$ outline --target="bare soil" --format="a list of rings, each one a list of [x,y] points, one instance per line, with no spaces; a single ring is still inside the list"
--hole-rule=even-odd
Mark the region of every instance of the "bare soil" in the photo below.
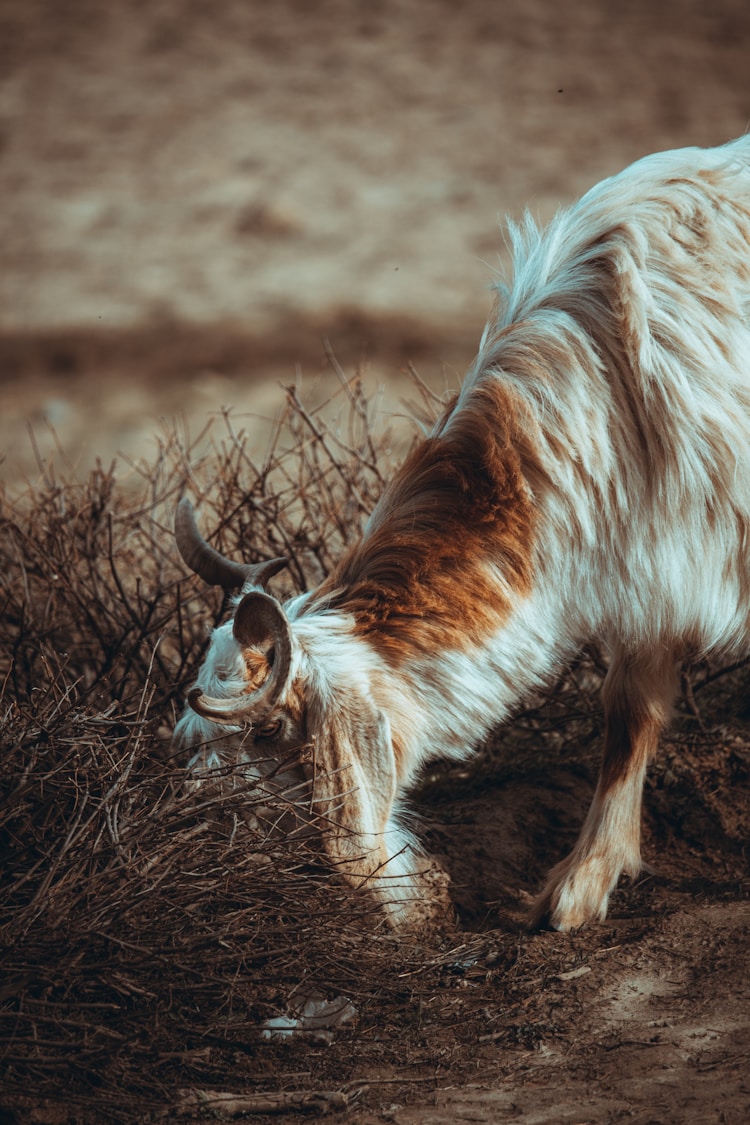
[[[334,381],[324,337],[347,369],[364,360],[373,384],[383,384],[383,412],[399,411],[410,362],[435,389],[456,381],[476,347],[503,247],[496,219],[529,206],[542,217],[648,150],[727,141],[750,124],[750,10],[744,0],[637,0],[617,6],[594,0],[435,3],[251,2],[6,0],[0,15],[0,395],[0,444],[9,485],[52,457],[59,472],[81,471],[122,449],[128,460],[151,447],[161,417],[178,415],[197,433],[211,414],[229,405],[260,443],[282,397],[277,382],[317,382],[323,398]],[[488,749],[466,770],[435,770],[416,795],[424,839],[450,872],[460,922],[455,963],[432,998],[409,1001],[362,1044],[355,1027],[297,1065],[294,1044],[261,1046],[225,1076],[290,1090],[321,1082],[355,1091],[346,1113],[352,1125],[520,1121],[529,1125],[606,1122],[743,1124],[750,1119],[749,890],[750,758],[746,673],[739,672],[698,693],[700,720],[686,709],[651,773],[645,811],[645,855],[654,872],[617,892],[608,922],[575,935],[525,932],[523,911],[546,871],[574,840],[595,780],[597,718],[580,753],[537,761],[530,729],[501,767]],[[30,1095],[25,1121],[56,1123],[83,1118]],[[422,1035],[420,1002],[441,1009],[444,1030]]]

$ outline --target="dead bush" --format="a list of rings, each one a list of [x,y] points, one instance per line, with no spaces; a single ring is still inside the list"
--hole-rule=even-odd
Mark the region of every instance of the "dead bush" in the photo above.
[[[186,489],[198,500],[201,523],[223,554],[250,560],[285,554],[291,569],[275,581],[301,590],[318,581],[359,531],[392,468],[388,432],[378,432],[359,380],[343,381],[338,421],[327,423],[291,389],[261,457],[254,456],[238,420],[226,413],[193,439],[176,427],[163,434],[153,462],[95,468],[85,481],[56,476],[49,467],[25,493],[1,496],[0,519],[0,857],[0,1063],[3,1103],[30,1121],[118,1122],[197,1112],[214,1090],[266,1092],[257,1106],[329,1107],[354,1097],[361,1073],[400,1066],[408,1040],[410,1065],[450,1066],[473,1065],[476,1042],[532,1047],[552,1025],[543,985],[554,974],[576,965],[582,940],[574,936],[533,947],[517,932],[433,937],[428,944],[391,935],[366,898],[348,891],[319,861],[308,832],[295,830],[294,804],[238,785],[184,786],[184,764],[169,741],[176,715],[223,608],[221,596],[186,575],[173,547],[172,520],[177,500]],[[479,756],[486,779],[576,753],[590,763],[597,729],[595,696],[603,669],[597,653],[587,653],[549,694]],[[262,1038],[265,1021],[301,1012],[306,1004],[345,997],[357,1017],[335,1032],[347,1050],[324,1053],[319,1034],[296,1039],[292,1062],[285,1042]],[[271,807],[286,818],[284,832],[259,830]],[[426,787],[453,786],[458,766],[435,774]],[[310,1103],[282,1100],[299,1083],[315,1092]],[[425,414],[435,406],[425,393]]]

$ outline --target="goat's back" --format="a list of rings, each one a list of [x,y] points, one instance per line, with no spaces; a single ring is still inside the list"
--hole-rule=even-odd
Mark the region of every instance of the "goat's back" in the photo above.
[[[514,262],[511,284],[499,287],[497,306],[455,410],[466,411],[479,388],[494,380],[514,394],[530,422],[543,471],[534,473],[542,518],[538,541],[537,570],[568,593],[568,611],[579,618],[571,632],[607,632],[634,646],[679,638],[692,649],[732,648],[745,642],[750,618],[750,136],[713,150],[688,149],[650,156],[597,186],[541,232],[530,218],[509,230]]]

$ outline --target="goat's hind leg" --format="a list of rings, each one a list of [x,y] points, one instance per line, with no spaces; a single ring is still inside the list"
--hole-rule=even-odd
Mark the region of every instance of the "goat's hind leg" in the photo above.
[[[534,923],[546,922],[558,930],[573,930],[588,921],[605,919],[610,895],[622,872],[634,877],[641,869],[640,845],[642,794],[646,768],[656,749],[660,732],[670,713],[677,689],[678,667],[672,650],[630,653],[616,651],[604,685],[605,735],[603,761],[594,797],[581,833],[571,854],[553,869],[534,909]]]

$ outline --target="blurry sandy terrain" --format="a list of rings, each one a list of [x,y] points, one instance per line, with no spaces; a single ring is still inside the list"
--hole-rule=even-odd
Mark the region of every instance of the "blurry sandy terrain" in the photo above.
[[[750,5],[747,0],[368,0],[2,0],[0,21],[0,478],[13,483],[38,473],[26,424],[32,425],[41,460],[51,457],[59,471],[85,473],[99,456],[152,454],[161,418],[182,417],[194,433],[222,406],[233,406],[259,445],[284,396],[278,385],[299,379],[305,396],[324,396],[335,383],[322,339],[348,371],[365,359],[372,389],[383,386],[386,413],[411,393],[405,371],[410,362],[437,389],[456,381],[473,356],[489,306],[493,273],[502,263],[501,217],[528,208],[543,219],[597,181],[651,150],[724,142],[750,129]],[[569,941],[593,960],[591,975],[551,993],[547,1051],[499,1051],[492,1033],[477,1054],[477,1080],[457,1087],[450,1077],[451,1042],[430,1071],[446,1075],[442,1091],[414,1085],[407,1108],[392,1103],[388,1085],[376,1110],[351,1115],[353,1125],[516,1119],[555,1125],[562,1121],[747,1122],[747,882],[705,843],[717,829],[713,811],[687,839],[706,882],[670,868],[661,896],[644,891],[642,942],[639,913],[608,937],[615,961],[597,960],[602,930]],[[580,780],[568,791],[547,777],[522,803],[511,786],[506,797],[453,787],[431,842],[461,859],[453,880],[467,896],[478,885],[478,914],[499,897],[516,837],[538,852],[543,820],[550,838],[583,816]],[[651,791],[653,852],[671,840],[672,820]],[[556,1034],[556,1005],[575,1013],[572,1032]],[[735,804],[746,813],[745,790],[737,783]],[[701,899],[705,886],[727,903]]]
[[[614,6],[606,0],[485,0],[398,2],[225,0],[211,5],[185,0],[5,0],[0,11],[0,346],[4,472],[11,480],[31,453],[23,421],[32,420],[42,452],[52,447],[47,420],[82,471],[98,456],[146,448],[160,418],[184,411],[197,422],[222,404],[267,415],[281,400],[277,384],[301,373],[308,389],[327,366],[320,339],[327,337],[347,370],[365,356],[394,403],[409,359],[433,385],[456,380],[473,354],[489,304],[489,287],[503,250],[498,220],[527,206],[542,217],[648,150],[720,143],[744,131],[750,122],[750,9],[745,0],[639,0]]]

